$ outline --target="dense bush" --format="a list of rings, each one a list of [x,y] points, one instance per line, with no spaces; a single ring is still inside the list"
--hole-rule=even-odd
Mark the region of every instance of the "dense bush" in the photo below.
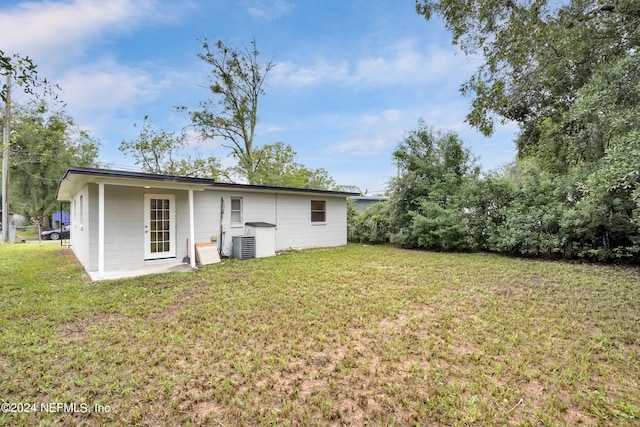
[[[392,242],[404,247],[451,251],[485,250],[522,256],[575,257],[608,262],[640,262],[639,203],[640,199],[639,170],[635,169],[639,156],[621,161],[607,160],[621,154],[612,148],[597,164],[577,164],[563,172],[552,171],[536,156],[525,157],[504,168],[501,172],[482,176],[470,153],[455,134],[438,132],[421,124],[418,129],[410,133],[394,152],[393,156],[399,167],[399,175],[390,181],[389,201],[374,205],[364,213],[350,215],[349,230],[351,240],[363,242]],[[625,153],[640,146],[640,139],[623,145]]]
[[[387,202],[379,202],[372,205],[364,211],[357,214],[351,215],[349,223],[349,236],[352,241],[372,243],[383,243],[389,241],[389,224],[390,216],[388,210],[388,206]]]
[[[404,247],[462,251],[475,249],[476,243],[473,238],[470,219],[473,215],[473,207],[468,205],[465,195],[466,189],[478,179],[479,170],[469,150],[464,147],[459,137],[453,133],[443,133],[427,127],[422,122],[418,129],[409,133],[405,139],[396,149],[393,154],[400,172],[398,177],[391,181],[391,196],[389,200],[390,226],[390,241]]]
[[[483,177],[475,184],[462,180],[460,188],[469,187],[486,190],[464,199],[463,222],[457,209],[423,209],[426,220],[416,216],[427,193],[423,193],[413,202],[405,203],[406,211],[400,209],[392,220],[401,223],[412,244],[438,245],[434,238],[445,245],[451,234],[446,231],[440,238],[432,227],[440,225],[449,231],[452,221],[458,231],[467,225],[474,247],[519,255],[576,257],[609,262],[640,262],[640,47],[640,17],[637,1],[620,1],[504,2],[500,1],[422,0],[417,2],[417,11],[429,20],[439,16],[452,33],[452,42],[467,54],[484,58],[481,64],[460,90],[473,99],[466,122],[489,137],[497,122],[518,124],[520,131],[516,137],[517,161],[498,175]],[[431,182],[423,187],[431,192]],[[460,192],[452,188],[454,197]]]

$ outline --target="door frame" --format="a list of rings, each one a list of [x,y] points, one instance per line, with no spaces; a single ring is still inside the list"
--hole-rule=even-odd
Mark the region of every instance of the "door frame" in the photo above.
[[[176,198],[175,194],[144,193],[144,229],[143,233],[144,247],[144,259],[148,260],[168,258],[176,258],[176,214],[177,212],[175,199]],[[169,251],[157,252],[151,252],[151,199],[164,199],[169,200]]]

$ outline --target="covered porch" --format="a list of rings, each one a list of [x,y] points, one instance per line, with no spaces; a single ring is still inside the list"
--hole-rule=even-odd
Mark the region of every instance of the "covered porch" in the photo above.
[[[71,247],[92,280],[106,280],[172,271],[183,271],[196,268],[195,252],[196,233],[194,192],[202,192],[209,183],[196,179],[175,179],[143,173],[123,176],[105,171],[90,170],[85,174],[77,169],[63,178],[58,193],[58,199],[70,200],[72,214]]]

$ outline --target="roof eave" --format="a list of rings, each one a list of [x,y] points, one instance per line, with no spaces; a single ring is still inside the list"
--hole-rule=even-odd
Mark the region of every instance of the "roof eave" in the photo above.
[[[325,190],[241,184],[225,183],[217,182],[212,179],[153,174],[138,172],[81,167],[69,167],[59,183],[56,199],[64,202],[70,200],[81,187],[91,182],[96,183],[101,182],[122,185],[169,189],[193,189],[201,191],[205,189],[216,189],[229,191],[238,190],[257,192],[300,194],[302,193],[322,195],[336,197],[346,197],[359,195],[356,193]]]

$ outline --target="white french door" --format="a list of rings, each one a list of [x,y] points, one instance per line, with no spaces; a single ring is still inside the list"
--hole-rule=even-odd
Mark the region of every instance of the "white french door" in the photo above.
[[[144,199],[145,208],[144,229],[145,259],[154,259],[176,257],[175,232],[175,196],[164,194],[145,194]]]

